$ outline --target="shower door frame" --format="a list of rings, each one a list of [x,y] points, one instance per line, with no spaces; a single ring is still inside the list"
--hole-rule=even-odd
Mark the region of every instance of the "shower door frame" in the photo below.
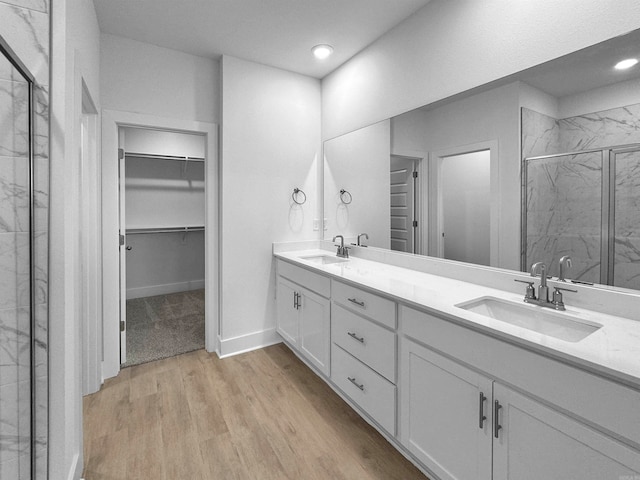
[[[28,87],[28,103],[27,107],[28,117],[27,121],[28,125],[28,177],[29,215],[29,310],[30,321],[29,328],[29,350],[30,410],[30,478],[33,479],[36,472],[36,457],[35,452],[36,440],[36,373],[35,369],[36,361],[36,342],[35,335],[36,331],[35,316],[35,276],[34,253],[34,233],[35,229],[34,220],[34,211],[35,207],[34,198],[34,116],[33,112],[34,104],[34,90],[35,78],[0,34],[0,51],[24,79]]]
[[[601,192],[601,208],[600,285],[612,285],[614,276],[615,252],[615,217],[616,155],[640,150],[640,143],[626,144],[545,155],[527,157],[522,159],[521,192],[521,271],[528,271],[527,263],[527,217],[528,209],[527,199],[528,161],[540,160],[600,152],[602,165]]]

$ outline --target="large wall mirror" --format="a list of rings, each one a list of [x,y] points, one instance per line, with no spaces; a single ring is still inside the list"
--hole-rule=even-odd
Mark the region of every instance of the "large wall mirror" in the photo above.
[[[566,277],[576,281],[640,290],[640,64],[624,70],[613,67],[621,60],[640,57],[640,29],[630,33],[477,88],[324,142],[324,195],[325,239],[341,234],[354,243],[359,233],[365,245],[493,267],[527,271],[533,262],[544,261],[550,268],[550,275],[558,276],[559,259],[568,255],[572,262]]]

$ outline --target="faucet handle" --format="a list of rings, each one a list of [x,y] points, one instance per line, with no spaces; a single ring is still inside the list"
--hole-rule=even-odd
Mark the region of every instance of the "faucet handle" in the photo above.
[[[576,290],[558,287],[554,287],[554,290],[552,298],[552,303],[555,309],[563,311],[565,310],[565,305],[563,299],[562,291],[564,291],[576,293],[578,291]]]
[[[531,300],[536,300],[535,290],[533,281],[527,281],[518,279],[514,279],[514,281],[527,284],[525,298],[525,302],[527,302]]]

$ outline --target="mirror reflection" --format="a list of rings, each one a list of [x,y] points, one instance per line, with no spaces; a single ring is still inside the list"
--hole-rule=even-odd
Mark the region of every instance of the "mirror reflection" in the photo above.
[[[564,258],[562,275],[570,280],[640,289],[640,66],[618,71],[613,65],[626,58],[640,57],[640,29],[501,80],[324,142],[324,215],[326,219],[325,239],[341,233],[354,244],[358,235],[367,232],[369,239],[362,242],[371,246],[514,270],[527,270],[534,261],[545,261],[552,276],[560,275],[560,258]],[[352,202],[346,203],[339,192],[348,190]]]

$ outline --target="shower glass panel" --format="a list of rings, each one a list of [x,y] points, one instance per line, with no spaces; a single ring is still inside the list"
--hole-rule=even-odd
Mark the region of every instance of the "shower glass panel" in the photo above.
[[[603,155],[601,151],[562,155],[557,155],[527,159],[525,163],[526,229],[525,268],[529,269],[533,262],[543,261],[548,267],[547,273],[557,277],[559,259],[565,255],[570,255],[573,262],[570,278],[587,282],[599,283],[601,278],[602,197]]]
[[[640,290],[640,148],[635,150],[613,153],[615,169],[615,208],[613,284],[616,286]]]
[[[32,115],[32,83],[28,73],[24,70],[0,37],[0,475],[0,479],[24,480],[33,478],[33,431],[34,343],[32,264],[33,239],[32,234]]]

